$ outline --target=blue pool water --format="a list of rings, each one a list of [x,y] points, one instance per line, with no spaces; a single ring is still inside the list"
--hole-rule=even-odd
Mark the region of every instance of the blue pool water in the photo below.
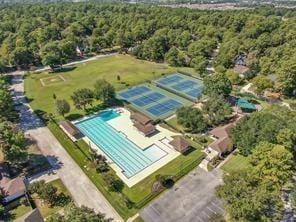
[[[110,125],[109,126],[108,121],[115,118],[121,115],[113,110],[107,110],[97,115],[81,121],[76,123],[75,124],[84,135],[86,136],[94,143],[113,161],[121,168],[124,175],[129,178],[136,174],[147,167],[167,154],[165,151],[154,145],[151,146],[143,150],[126,137],[123,133],[119,132]]]

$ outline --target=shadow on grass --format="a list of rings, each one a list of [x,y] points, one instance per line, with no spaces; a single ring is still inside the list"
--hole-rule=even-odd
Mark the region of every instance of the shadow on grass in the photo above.
[[[81,118],[84,116],[82,114],[74,113],[75,114],[70,114],[65,117],[65,119],[66,119],[70,121],[73,121]]]
[[[65,67],[55,68],[54,71],[53,71],[48,72],[53,74],[56,73],[67,72],[75,70],[77,67],[75,66],[68,66],[70,67]]]
[[[190,146],[188,150],[183,153],[182,155],[186,156],[190,154],[192,152],[196,150],[196,148],[195,148],[191,146]]]

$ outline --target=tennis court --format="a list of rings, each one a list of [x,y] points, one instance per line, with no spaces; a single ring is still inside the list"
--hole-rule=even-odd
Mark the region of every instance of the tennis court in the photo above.
[[[167,91],[151,84],[143,84],[131,88],[120,91],[117,95],[118,99],[122,99],[128,101],[132,107],[141,112],[153,119],[163,119],[168,117],[175,113],[176,109],[183,106],[191,105],[192,103],[185,99]]]
[[[192,101],[196,101],[201,97],[203,89],[203,86],[202,81],[189,76],[183,75],[179,73],[175,73],[159,79],[155,81],[156,85],[169,91],[188,99]]]

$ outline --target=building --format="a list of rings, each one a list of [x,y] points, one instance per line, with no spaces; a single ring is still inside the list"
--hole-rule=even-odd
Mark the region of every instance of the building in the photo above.
[[[76,141],[83,137],[83,135],[80,131],[75,125],[68,121],[64,121],[59,124],[61,128],[71,139],[71,140],[75,142]]]
[[[247,100],[248,99],[240,98],[236,101],[236,107],[240,109],[239,112],[252,112],[257,111],[257,109],[256,105],[255,105]]]
[[[209,133],[214,140],[211,144],[210,143],[207,149],[209,153],[210,152],[215,154],[218,156],[220,156],[224,154],[225,153],[232,151],[233,147],[233,146],[232,142],[229,136],[230,130],[234,127],[234,123],[229,123],[229,124],[222,126],[217,127],[210,131]]]
[[[133,122],[134,127],[144,135],[147,136],[149,136],[155,133],[156,132],[156,128],[153,123],[153,120],[143,114],[142,114],[138,112],[133,112],[131,115],[131,119]]]
[[[35,208],[35,209],[29,212],[21,217],[16,219],[15,221],[18,222],[44,222],[43,218],[39,210],[37,209],[39,208]]]
[[[8,203],[21,197],[25,195],[26,193],[26,186],[22,177],[19,176],[14,178],[11,178],[6,167],[3,165],[1,165],[0,168],[0,182],[1,194],[3,197],[2,202],[4,203]]]
[[[181,136],[175,136],[172,141],[169,142],[170,145],[174,147],[175,150],[181,153],[185,153],[190,148],[190,144]]]

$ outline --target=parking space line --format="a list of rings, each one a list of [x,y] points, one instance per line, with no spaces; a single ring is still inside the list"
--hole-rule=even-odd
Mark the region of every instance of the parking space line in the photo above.
[[[206,208],[215,214],[217,214],[217,212],[208,207],[206,207]]]
[[[213,202],[209,203],[211,204],[220,210],[224,213],[224,209],[222,208],[218,205]]]

